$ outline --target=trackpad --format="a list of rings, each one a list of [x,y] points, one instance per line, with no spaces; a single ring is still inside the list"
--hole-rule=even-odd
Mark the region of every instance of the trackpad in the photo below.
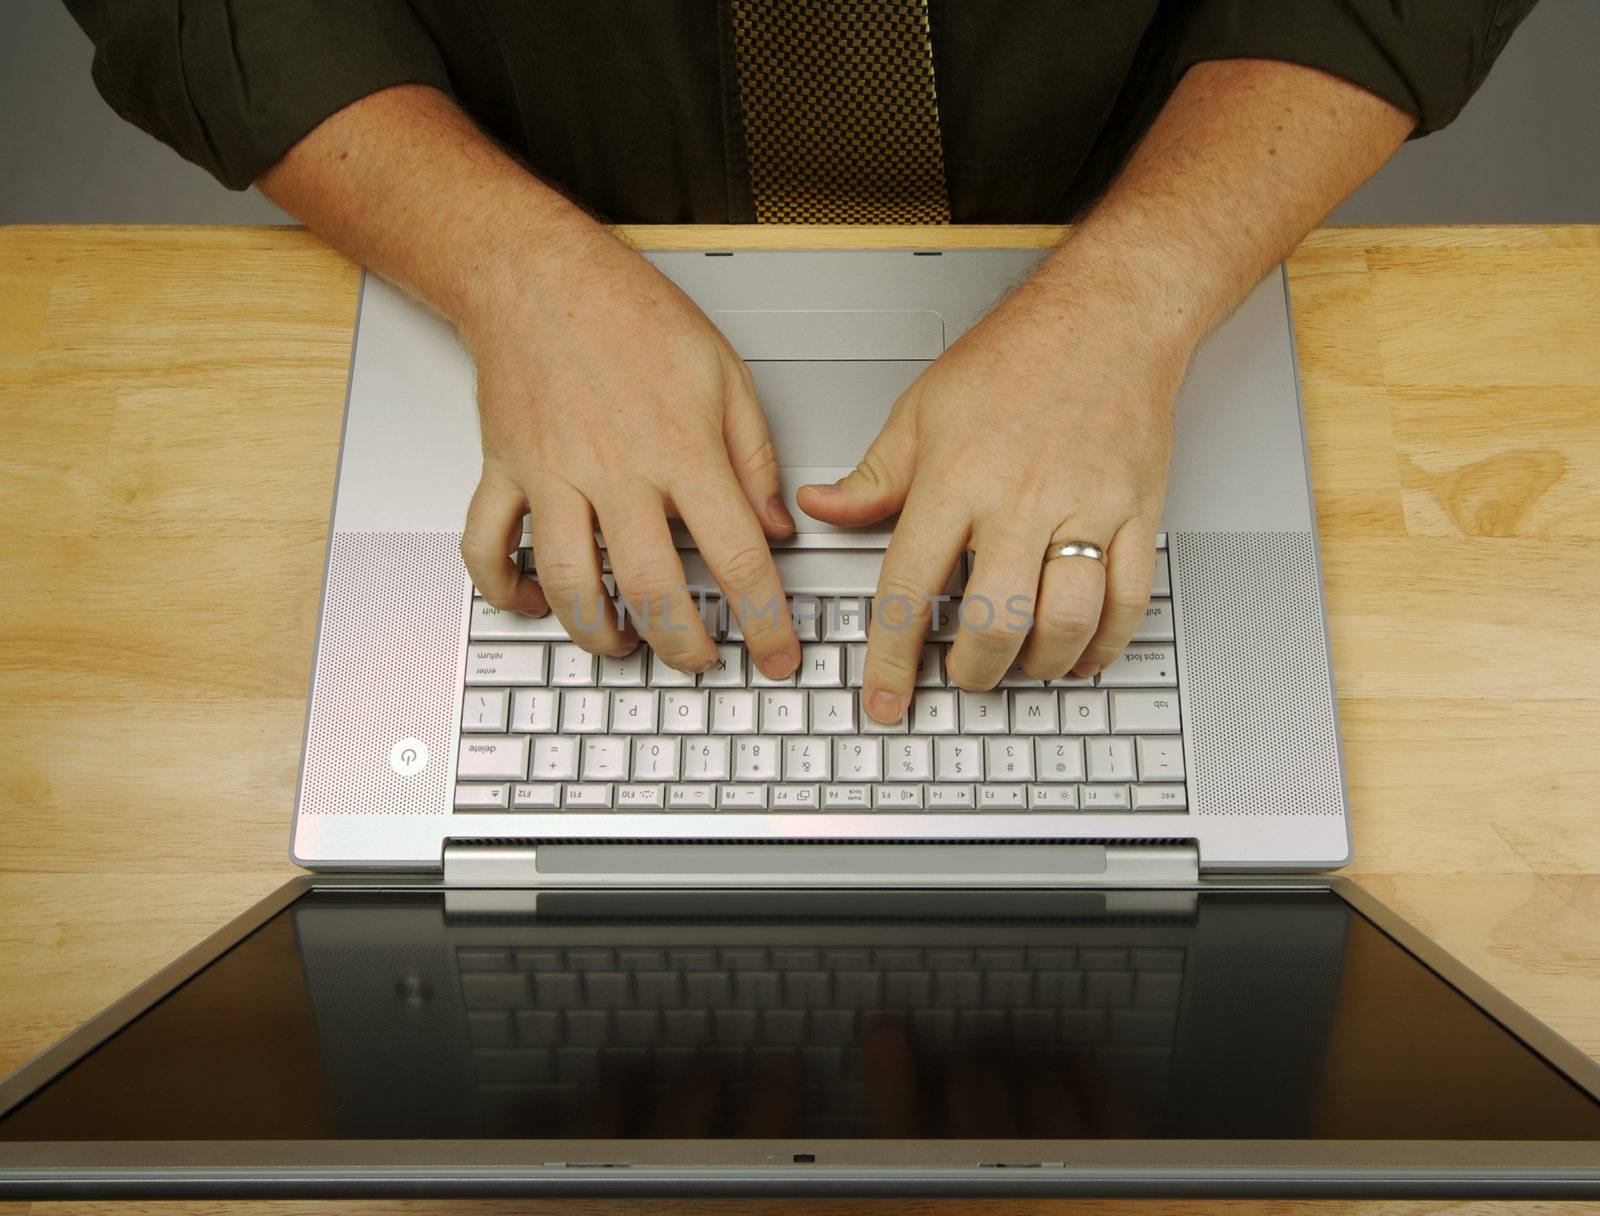
[[[928,364],[927,360],[832,361],[755,361],[749,364],[779,458],[785,497],[801,532],[828,531],[828,526],[812,520],[797,510],[794,497],[796,487],[807,482],[832,482],[853,469],[883,425],[894,402]]]

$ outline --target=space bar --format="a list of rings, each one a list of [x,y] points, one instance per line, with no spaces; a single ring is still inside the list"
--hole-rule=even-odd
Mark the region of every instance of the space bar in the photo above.
[[[772,554],[785,591],[791,594],[834,595],[871,595],[875,591],[882,562],[882,552],[874,549],[779,549]],[[700,553],[684,549],[680,553],[688,584],[692,587],[715,588],[717,582]],[[953,575],[947,592],[959,589],[958,576]]]

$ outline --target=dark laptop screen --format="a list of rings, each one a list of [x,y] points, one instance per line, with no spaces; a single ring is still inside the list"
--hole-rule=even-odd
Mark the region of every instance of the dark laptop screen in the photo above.
[[[439,894],[316,892],[302,898],[2,1120],[0,1140],[451,1138],[781,1138],[1600,1139],[1600,1107],[1336,896],[1322,891],[875,897],[541,897],[538,918],[450,908]]]

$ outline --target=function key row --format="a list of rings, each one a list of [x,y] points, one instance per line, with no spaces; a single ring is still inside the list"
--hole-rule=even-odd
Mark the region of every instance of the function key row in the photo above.
[[[773,785],[692,783],[529,783],[465,784],[456,787],[457,811],[591,811],[752,811],[795,812],[828,811],[1127,811],[1186,812],[1186,788],[1180,784],[1049,785],[1039,784],[815,784]]]

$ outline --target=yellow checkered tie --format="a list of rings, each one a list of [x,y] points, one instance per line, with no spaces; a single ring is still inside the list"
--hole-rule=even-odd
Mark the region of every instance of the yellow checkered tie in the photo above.
[[[941,223],[949,221],[927,0],[730,0],[746,149],[757,223]]]

